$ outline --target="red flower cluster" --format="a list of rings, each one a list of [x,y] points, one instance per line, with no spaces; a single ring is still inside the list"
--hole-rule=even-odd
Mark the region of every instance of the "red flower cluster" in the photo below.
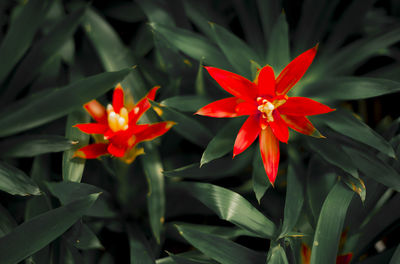
[[[261,155],[269,181],[273,185],[277,175],[280,154],[279,149],[279,141],[287,143],[289,136],[288,127],[307,135],[322,137],[311,123],[306,116],[328,113],[335,110],[325,105],[310,99],[302,97],[288,97],[287,93],[303,76],[315,57],[317,46],[300,55],[287,65],[276,79],[272,67],[266,66],[259,70],[256,79],[252,82],[237,74],[213,67],[205,67],[210,75],[216,80],[219,85],[233,96],[225,99],[219,100],[209,104],[198,110],[196,114],[213,117],[233,117],[250,115],[239,131],[234,145],[233,156],[238,155],[246,149],[259,137]]]
[[[76,151],[74,156],[89,159],[97,158],[102,155],[110,154],[121,159],[130,164],[139,155],[144,153],[143,148],[136,148],[137,144],[144,141],[152,140],[166,133],[175,123],[171,121],[160,122],[153,124],[136,124],[140,118],[151,106],[148,100],[154,100],[156,92],[160,87],[153,87],[149,93],[136,104],[130,107],[124,105],[124,91],[119,83],[114,90],[112,105],[110,103],[106,108],[94,99],[83,106],[97,123],[76,124],[75,126],[83,132],[89,134],[95,134],[96,143],[83,147]]]

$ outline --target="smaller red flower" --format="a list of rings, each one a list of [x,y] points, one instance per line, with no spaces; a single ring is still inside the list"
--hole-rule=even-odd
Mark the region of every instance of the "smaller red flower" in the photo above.
[[[233,96],[228,98],[216,101],[205,106],[196,112],[196,114],[213,117],[233,117],[249,115],[238,134],[233,148],[233,157],[243,152],[259,137],[261,155],[266,173],[272,185],[273,185],[277,175],[280,154],[279,149],[279,141],[287,143],[289,136],[288,127],[303,134],[321,137],[321,136],[306,116],[328,113],[335,110],[320,103],[304,97],[290,97],[286,95],[289,91],[303,76],[315,57],[317,46],[300,55],[287,65],[276,79],[272,67],[266,66],[259,70],[256,78],[253,82],[237,74],[213,67],[206,67],[209,74],[216,80],[219,85]]]
[[[151,124],[136,124],[140,118],[151,106],[148,100],[154,100],[156,92],[159,88],[158,86],[151,89],[150,92],[135,105],[129,106],[124,104],[124,91],[119,83],[114,90],[112,104],[108,104],[106,108],[96,100],[93,100],[84,105],[85,109],[97,123],[88,123],[74,125],[83,132],[88,134],[92,134],[97,142],[78,149],[73,156],[88,159],[93,159],[103,155],[109,154],[119,158],[127,163],[131,163],[139,155],[144,154],[143,148],[136,148],[137,144],[146,141],[152,140],[166,133],[175,123],[171,121],[162,122]]]
[[[303,243],[301,247],[301,254],[302,264],[309,264],[311,259],[311,250],[307,245]],[[353,253],[351,252],[349,253],[337,256],[336,260],[336,264],[348,264],[350,263],[353,256]]]

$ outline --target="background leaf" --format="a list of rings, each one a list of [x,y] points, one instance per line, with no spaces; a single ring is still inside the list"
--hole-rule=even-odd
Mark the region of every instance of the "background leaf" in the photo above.
[[[7,192],[13,195],[27,196],[28,195],[41,195],[41,192],[39,188],[24,172],[17,168],[7,163],[0,161],[0,190]]]

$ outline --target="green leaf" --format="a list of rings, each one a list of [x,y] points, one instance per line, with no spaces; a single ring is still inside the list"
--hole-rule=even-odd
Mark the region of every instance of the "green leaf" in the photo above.
[[[152,251],[148,242],[142,231],[136,226],[131,227],[128,227],[128,234],[130,250],[130,263],[133,264],[155,264],[154,256],[152,255]]]
[[[177,185],[187,190],[189,194],[200,201],[216,213],[221,219],[226,220],[242,228],[251,232],[254,236],[266,238],[273,238],[276,234],[276,228],[273,222],[271,221],[261,213],[239,194],[224,188],[212,184],[191,182],[183,182],[181,183],[177,183]]]
[[[16,221],[15,220],[5,208],[0,204],[0,238],[11,232],[17,225]]]
[[[398,246],[397,246],[396,250],[391,259],[389,264],[395,264],[400,262],[400,245]]]
[[[204,146],[211,140],[212,134],[209,129],[204,126],[199,122],[193,118],[189,117],[188,116],[170,108],[162,106],[152,100],[151,105],[157,109],[157,112],[163,120],[168,121],[173,121],[178,123],[171,128],[183,137],[195,144],[200,146]]]
[[[172,170],[168,171],[164,171],[163,174],[168,177],[180,177],[188,179],[214,179],[226,177],[229,177],[241,171],[246,168],[249,164],[252,157],[253,152],[251,150],[247,150],[247,151],[235,158],[234,160],[230,157],[223,158],[206,164],[200,167],[199,163],[192,164]]]
[[[338,132],[348,137],[372,147],[391,157],[396,158],[395,153],[391,145],[381,136],[364,123],[347,111],[338,110],[336,111],[317,118],[325,123],[329,126],[329,127]]]
[[[215,35],[216,42],[228,60],[233,66],[237,73],[247,78],[251,78],[250,63],[251,60],[258,62],[259,58],[255,52],[242,40],[224,28],[214,23],[209,23]]]
[[[63,46],[74,33],[82,20],[85,10],[86,9],[81,9],[76,11],[62,20],[54,26],[53,30],[34,45],[18,67],[15,74],[14,74],[6,91],[3,100],[7,101],[9,99],[13,98],[37,76],[42,71],[44,66],[50,62],[60,51]]]
[[[146,177],[148,183],[147,204],[150,220],[150,224],[153,234],[156,239],[157,243],[161,244],[160,243],[161,233],[164,221],[165,221],[165,196],[164,181],[164,177],[162,173],[163,168],[160,156],[158,152],[154,148],[151,144],[146,144],[145,147],[146,156],[141,157],[141,161]]]
[[[0,83],[2,83],[7,76],[12,70],[15,65],[19,61],[30,46],[33,39],[37,31],[45,19],[49,4],[47,0],[30,0],[19,11],[17,15],[10,25],[6,34],[0,46],[0,57],[2,62],[0,65]]]
[[[8,139],[0,143],[0,149],[6,149],[7,151],[1,153],[0,156],[3,157],[32,157],[46,153],[59,152],[64,151],[69,149],[73,146],[74,142],[65,138],[65,137],[54,135],[33,135],[29,136],[20,136]]]
[[[13,264],[23,260],[47,245],[62,234],[77,221],[81,218],[87,210],[91,207],[100,194],[92,194],[63,206],[40,215],[20,225],[8,234],[0,239],[0,258],[4,264]]]
[[[263,163],[260,151],[259,150],[259,145],[258,143],[255,152],[254,150],[253,161],[253,165],[252,163],[253,169],[252,174],[253,190],[256,196],[257,201],[260,203],[262,198],[267,190],[271,185],[267,176]]]
[[[89,8],[86,12],[84,19],[82,23],[84,27],[85,32],[92,43],[101,61],[103,66],[106,71],[115,71],[134,66],[136,63],[129,49],[124,44],[112,27],[99,15],[96,12]],[[131,72],[120,84],[125,88],[131,91],[135,98],[142,98],[149,91],[137,70]],[[143,117],[148,118],[148,112]]]
[[[206,255],[219,262],[222,264],[244,264],[248,263],[250,264],[265,263],[265,256],[255,251],[249,249],[233,242],[211,234],[203,233],[191,228],[182,226],[176,226],[182,236],[190,243]]]
[[[265,41],[270,41],[272,37],[271,36],[271,32],[274,26],[279,15],[280,9],[281,9],[280,0],[271,0],[267,1],[261,0],[256,0],[257,4],[259,16],[260,18]]]
[[[32,179],[31,179],[22,171],[17,168],[12,166],[7,163],[0,161],[0,190],[7,192],[13,195],[27,196],[28,195],[41,195],[41,192],[39,188]]]
[[[209,43],[209,41],[200,35],[199,35],[187,30],[163,25],[154,23],[149,24],[155,32],[162,35],[166,39],[174,46],[187,55],[198,61],[202,61],[206,64],[212,65],[227,70],[232,70],[229,63],[223,54],[219,51],[217,47]]]
[[[96,75],[73,83],[58,89],[42,91],[31,98],[26,99],[22,102],[18,102],[11,106],[1,113],[0,124],[0,137],[6,136],[30,129],[52,121],[61,117],[71,112],[91,100],[103,94],[114,87],[116,84],[124,79],[126,75],[132,71],[130,68],[116,72],[109,72]]]
[[[395,81],[384,79],[360,77],[339,77],[335,78],[325,78],[318,80],[303,87],[300,91],[300,96],[310,97],[323,102],[338,100],[350,100],[370,98],[387,94],[395,93],[400,91],[400,83]]]
[[[342,147],[345,151],[351,158],[351,159],[360,171],[366,176],[376,181],[381,183],[390,188],[400,191],[400,180],[399,173],[395,170],[388,164],[372,154],[365,153],[349,147]]]
[[[281,246],[281,245],[278,244],[277,246],[271,248],[268,254],[267,263],[270,264],[288,264],[288,262],[285,251]]]
[[[78,223],[73,226],[69,232],[70,233],[64,237],[74,246],[78,249],[82,250],[99,249],[104,249],[100,241],[92,230],[85,224],[81,223]]]
[[[53,195],[58,198],[63,205],[70,203],[76,200],[91,194],[98,193],[103,193],[103,194],[86,213],[86,215],[91,216],[97,217],[110,218],[115,217],[115,214],[106,201],[104,197],[108,195],[103,190],[95,186],[84,183],[70,182],[62,181],[64,182],[46,182],[47,187],[51,193]]]
[[[244,118],[234,118],[227,123],[217,134],[208,144],[203,154],[200,162],[201,166],[209,162],[219,158],[225,155],[233,150],[234,143],[238,132],[240,128],[244,122]]]
[[[302,167],[301,161],[297,153],[294,152],[294,150],[289,149],[289,153],[290,157],[287,175],[287,184],[285,204],[284,211],[284,218],[280,237],[287,235],[295,226],[301,213],[303,207],[304,199],[304,185],[301,178],[301,175],[304,175],[304,170]]]
[[[81,181],[86,159],[73,159],[74,152],[78,149],[88,144],[90,136],[87,134],[80,131],[80,130],[73,126],[80,123],[87,123],[91,120],[88,114],[82,110],[78,110],[69,114],[67,118],[66,127],[66,138],[78,142],[74,148],[70,150],[65,151],[63,155],[62,172],[63,180],[66,181],[79,182]]]
[[[353,197],[353,192],[344,186],[341,182],[337,182],[328,195],[322,207],[318,221],[314,237],[314,240],[311,253],[311,264],[324,263],[336,263],[336,258],[338,251],[338,246],[347,210]]]
[[[284,13],[282,13],[276,22],[272,29],[269,39],[268,45],[267,58],[266,62],[273,67],[275,76],[278,76],[283,69],[290,61],[289,33],[288,24],[286,20],[286,17]]]
[[[211,102],[208,98],[200,96],[188,95],[183,95],[181,96],[176,96],[168,98],[159,103],[161,104],[159,105],[174,108],[180,111],[187,112],[195,112],[199,109],[205,105],[206,105]]]

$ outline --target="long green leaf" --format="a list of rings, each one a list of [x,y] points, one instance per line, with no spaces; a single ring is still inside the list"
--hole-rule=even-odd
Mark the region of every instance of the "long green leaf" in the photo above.
[[[62,174],[64,181],[68,181],[79,182],[81,181],[85,165],[85,159],[74,159],[72,158],[74,154],[75,150],[88,144],[89,140],[89,135],[82,132],[73,125],[83,123],[88,123],[90,119],[88,114],[82,110],[78,110],[69,114],[67,118],[66,127],[66,137],[70,140],[78,141],[76,145],[73,149],[65,151],[63,155]]]
[[[266,42],[270,40],[271,40],[271,32],[278,17],[281,10],[280,0],[271,0],[267,1],[261,0],[256,0],[257,3],[259,15],[261,22],[262,28],[264,35],[264,39]]]
[[[177,110],[185,112],[195,112],[202,107],[207,104],[210,103],[210,100],[206,98],[201,96],[188,95],[184,95],[182,96],[176,96],[168,98],[159,103],[162,104],[160,105],[177,109]]]
[[[130,250],[130,263],[133,264],[155,264],[155,260],[153,255],[152,254],[150,246],[146,238],[138,226],[128,227],[128,234]]]
[[[313,245],[312,248],[311,259],[310,264],[316,264],[323,263],[332,264],[336,263],[336,258],[338,250],[338,245],[347,211],[354,193],[344,186],[341,182],[337,182],[328,195],[322,207],[315,232]]]
[[[109,72],[96,75],[73,83],[67,86],[61,88],[48,91],[44,91],[34,96],[30,99],[25,99],[23,106],[20,102],[1,113],[0,124],[0,137],[6,136],[30,129],[52,121],[61,117],[71,112],[91,100],[103,94],[114,87],[116,84],[124,79],[126,75],[132,71],[130,68],[116,72]]]
[[[269,38],[268,46],[267,57],[266,63],[272,66],[277,77],[280,72],[290,61],[289,33],[288,24],[284,13],[282,13],[274,25],[271,34]]]
[[[49,5],[47,0],[30,0],[22,7],[17,16],[12,22],[0,46],[0,61],[2,62],[0,65],[0,82],[1,84],[16,64],[22,57],[26,51],[30,46],[35,34],[43,22]]]
[[[162,106],[155,102],[151,102],[152,105],[158,109],[158,113],[164,121],[173,121],[178,123],[171,128],[183,137],[195,144],[201,146],[205,146],[211,139],[212,135],[209,129],[204,126],[199,122],[193,118],[192,118],[173,109],[166,107]]]
[[[400,82],[384,79],[360,77],[339,77],[337,78],[327,78],[321,79],[303,87],[300,91],[300,95],[302,96],[314,98],[320,101],[349,100],[364,99],[399,92],[400,90]]]
[[[233,242],[214,235],[209,234],[200,232],[195,229],[185,226],[177,226],[178,229],[181,235],[190,243],[206,255],[216,260],[222,264],[255,264],[260,263],[260,264],[265,262],[265,256],[259,253],[242,246]]]
[[[227,123],[217,134],[208,144],[204,151],[200,162],[201,166],[207,163],[223,156],[233,150],[233,146],[238,132],[240,127],[244,121],[242,118],[234,118]]]
[[[286,254],[284,249],[279,244],[276,246],[271,248],[268,254],[267,263],[270,264],[288,264],[288,262]]]
[[[7,235],[1,238],[0,239],[0,258],[3,264],[13,264],[23,260],[39,250],[51,242],[62,234],[77,221],[81,218],[84,213],[91,207],[100,194],[92,194],[63,206],[40,215],[20,225]]]
[[[259,152],[259,147],[258,143],[255,151],[254,151],[252,167],[253,166],[252,176],[253,186],[253,190],[256,196],[257,201],[260,203],[262,198],[267,190],[271,185],[268,179],[263,163],[260,151]]]
[[[220,218],[228,221],[242,228],[251,232],[258,237],[273,238],[276,234],[276,228],[273,222],[271,221],[261,213],[239,194],[224,188],[214,185],[205,183],[184,182],[176,184],[189,192],[189,194],[200,201],[216,213]]]
[[[6,209],[0,204],[0,238],[12,231],[17,225],[16,221],[14,219]]]
[[[8,139],[0,143],[0,149],[6,149],[7,151],[1,153],[0,156],[3,157],[32,157],[46,153],[59,152],[67,150],[71,148],[75,142],[69,140],[64,137],[55,135],[33,135],[31,136],[20,136]]]
[[[24,172],[17,168],[12,166],[7,163],[0,161],[0,190],[7,192],[13,195],[19,195],[23,196],[32,195],[40,195],[41,191],[34,181],[29,178]]]
[[[58,54],[60,50],[66,42],[75,32],[81,21],[85,11],[84,9],[80,9],[62,20],[56,25],[50,33],[44,37],[36,44],[32,48],[28,54],[18,67],[9,84],[8,88],[4,94],[5,100],[13,98],[28,84],[32,81],[43,68],[48,63]]]
[[[103,249],[104,251],[104,248],[94,232],[85,224],[81,223],[76,223],[78,224],[75,224],[64,238],[70,241],[71,245],[72,245],[78,249],[82,250],[99,249]]]
[[[218,48],[212,44],[203,37],[199,35],[187,30],[174,27],[171,27],[155,23],[151,23],[150,25],[156,33],[160,34],[165,38],[173,45],[187,55],[199,61],[203,61],[204,63],[228,70],[231,70],[232,68],[227,60],[224,55],[220,52]]]
[[[141,158],[142,165],[145,173],[148,184],[147,202],[147,206],[149,213],[150,221],[150,225],[154,236],[159,244],[161,240],[161,235],[162,227],[164,223],[165,219],[165,196],[164,181],[164,177],[162,173],[163,169],[160,155],[156,150],[151,144],[147,144],[145,149],[146,155]]]
[[[247,78],[251,78],[251,72],[250,61],[254,61],[259,62],[259,58],[255,52],[242,40],[224,28],[214,23],[209,23],[215,35],[216,42],[226,57],[235,69],[237,73]]]

